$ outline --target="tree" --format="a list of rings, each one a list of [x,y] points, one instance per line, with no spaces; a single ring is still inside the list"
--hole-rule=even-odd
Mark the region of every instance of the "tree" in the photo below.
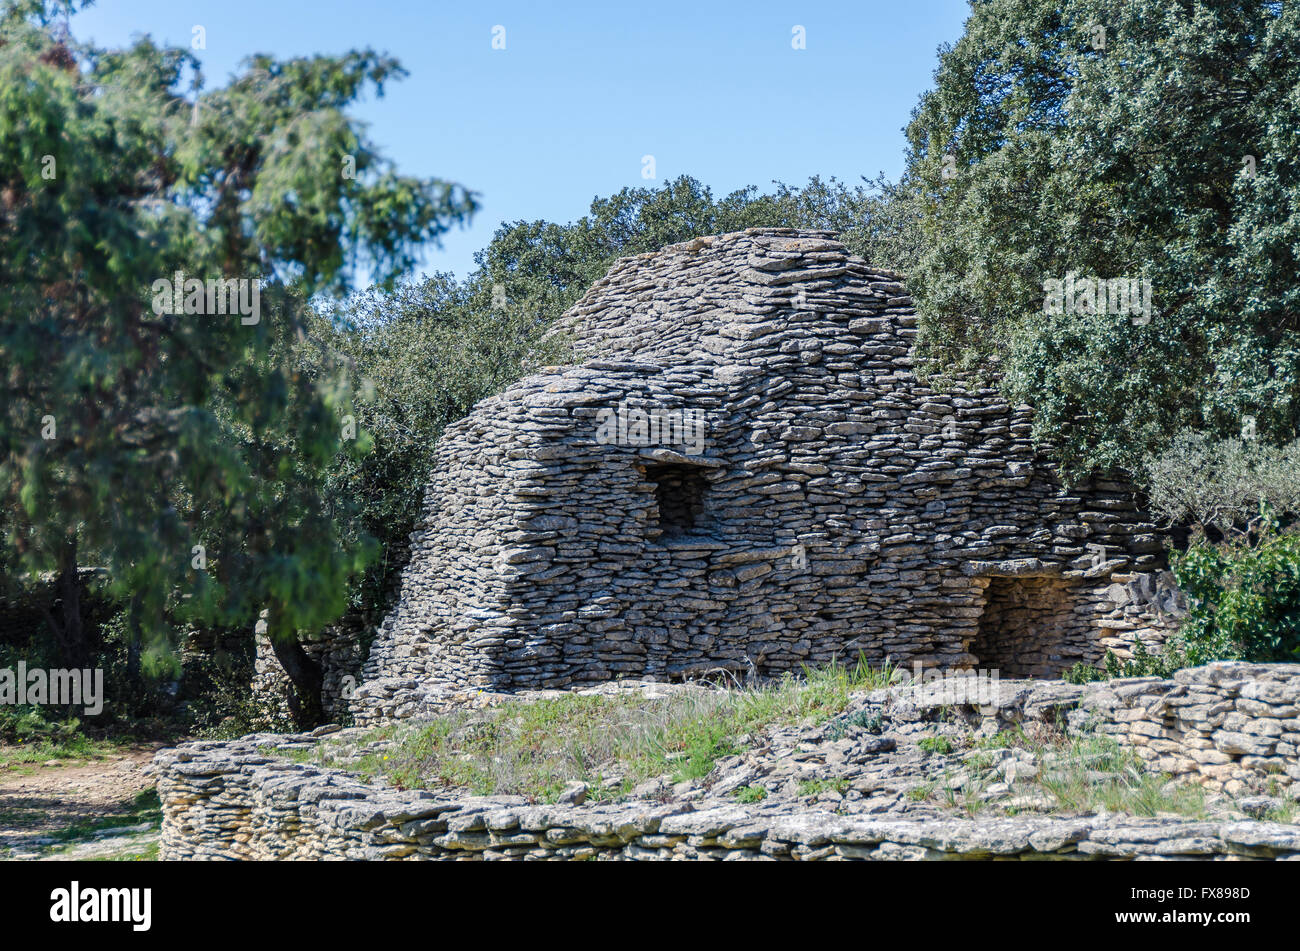
[[[1250,539],[1260,537],[1262,525],[1284,527],[1300,517],[1300,439],[1283,448],[1235,438],[1212,442],[1201,433],[1185,432],[1178,435],[1169,449],[1148,461],[1150,508],[1155,515],[1170,525],[1188,525],[1200,537]]]
[[[372,288],[310,319],[311,336],[326,345],[303,347],[298,358],[303,373],[320,373],[322,354],[343,354],[360,386],[354,405],[357,425],[374,440],[373,451],[345,459],[329,475],[325,494],[331,505],[359,501],[359,517],[352,538],[375,538],[380,545],[378,559],[354,585],[351,595],[352,618],[365,626],[388,607],[399,571],[407,560],[411,534],[419,515],[437,438],[447,424],[465,415],[475,403],[521,377],[527,357],[561,359],[560,352],[542,348],[539,337],[549,324],[516,303],[494,298],[490,287],[480,279],[462,282],[445,273],[386,292]]]
[[[1168,652],[1188,666],[1220,659],[1241,659],[1260,662],[1293,661],[1300,656],[1300,531],[1295,523],[1300,517],[1300,439],[1282,447],[1233,438],[1213,442],[1200,433],[1181,432],[1168,450],[1152,458],[1148,465],[1151,511],[1167,522],[1191,527],[1189,545],[1172,555],[1172,570],[1191,607],[1176,637],[1166,644]]]
[[[1300,9],[1278,2],[1213,3],[1171,0],[974,0],[963,37],[941,53],[935,88],[921,99],[910,124],[907,181],[917,189],[925,249],[911,275],[927,354],[944,370],[996,368],[1010,396],[1036,407],[1036,436],[1052,447],[1070,474],[1118,467],[1143,478],[1147,458],[1163,451],[1183,428],[1228,438],[1248,427],[1263,440],[1288,442],[1300,423],[1300,149]],[[1110,280],[1134,282],[1151,309],[1122,307]],[[1108,281],[1105,294],[1084,283],[1095,277]],[[1064,301],[1053,281],[1073,288]]]
[[[322,505],[327,481],[342,459],[364,452],[367,439],[345,426],[353,396],[346,364],[323,352],[310,374],[295,364],[311,295],[347,292],[360,265],[389,287],[413,263],[417,248],[474,212],[474,197],[456,184],[401,176],[372,146],[344,110],[366,92],[404,75],[397,61],[370,51],[280,61],[257,55],[227,86],[207,92],[190,53],[139,39],[126,49],[94,49],[51,25],[64,5],[26,0],[7,3],[0,14],[0,362],[0,511],[5,511],[3,566],[9,576],[57,570],[69,592],[79,564],[101,566],[108,595],[129,606],[148,667],[171,665],[173,620],[248,626],[263,612],[282,663],[296,684],[304,724],[319,715],[320,671],[303,652],[295,632],[328,623],[346,607],[350,580],[367,562],[366,545],[342,545],[356,514],[346,498]],[[50,624],[69,664],[83,665],[89,649],[74,596]]]

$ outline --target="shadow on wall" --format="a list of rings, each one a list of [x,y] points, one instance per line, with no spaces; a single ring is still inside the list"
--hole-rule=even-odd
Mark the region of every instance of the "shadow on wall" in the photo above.
[[[1003,678],[1057,678],[1080,660],[1095,661],[1099,653],[1097,640],[1086,615],[1076,610],[1082,603],[1082,585],[1053,575],[1036,577],[996,577],[989,579],[984,592],[984,608],[976,635],[969,650],[976,658],[976,668],[999,671]]]

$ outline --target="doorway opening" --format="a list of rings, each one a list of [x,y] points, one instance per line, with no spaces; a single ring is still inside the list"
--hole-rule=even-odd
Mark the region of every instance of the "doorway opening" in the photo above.
[[[1059,577],[997,577],[990,579],[985,591],[985,603],[977,634],[970,648],[980,670],[998,670],[1002,678],[1056,678],[1080,660],[1089,659],[1090,627],[1075,609],[1078,604],[1076,585]]]

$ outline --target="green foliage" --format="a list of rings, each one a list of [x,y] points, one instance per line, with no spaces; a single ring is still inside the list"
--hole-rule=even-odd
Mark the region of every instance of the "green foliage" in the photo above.
[[[75,744],[80,735],[80,720],[74,717],[58,719],[49,719],[50,711],[45,707],[37,705],[0,706],[0,740],[11,743],[38,743],[43,742],[62,747]]]
[[[1258,441],[1232,438],[1214,442],[1201,433],[1185,432],[1178,435],[1169,449],[1150,459],[1146,465],[1151,511],[1171,524],[1188,523],[1204,534],[1212,532],[1221,536],[1246,535],[1257,532],[1267,518],[1285,520],[1300,517],[1300,440],[1278,448]]]
[[[1150,459],[1148,466],[1152,510],[1169,521],[1191,524],[1196,532],[1186,550],[1172,554],[1173,575],[1189,600],[1190,612],[1168,647],[1188,666],[1216,660],[1289,661],[1300,659],[1300,534],[1294,524],[1300,513],[1300,440],[1281,447],[1233,438],[1215,442],[1200,434],[1182,433],[1167,451]]]
[[[870,712],[864,709],[851,714],[842,715],[833,719],[827,726],[827,736],[833,741],[841,739],[851,726],[863,729],[872,734],[879,735],[883,729],[883,716],[881,711]]]
[[[1155,654],[1150,653],[1141,639],[1136,639],[1129,658],[1122,660],[1112,651],[1107,651],[1100,668],[1079,661],[1062,675],[1062,679],[1071,683],[1081,684],[1119,678],[1152,677],[1169,678],[1176,670],[1196,665],[1189,660],[1186,641],[1178,634],[1174,634]],[[1216,659],[1227,659],[1216,657],[1206,657],[1198,663]]]
[[[1067,682],[1077,684],[1082,684],[1100,681],[1105,678],[1105,671],[1083,661],[1078,661],[1062,674],[1062,679]]]
[[[81,721],[75,713],[61,708],[31,704],[0,704],[0,743],[23,747],[21,761],[33,760],[41,752],[48,752],[44,759],[83,755],[92,749],[92,745],[83,734]],[[16,669],[18,661],[23,661],[31,668],[49,667],[48,657],[40,652],[31,652],[0,644],[0,669]],[[13,755],[20,751],[13,751],[8,755]]]
[[[1000,730],[993,734],[976,739],[974,746],[979,750],[1010,749],[1020,747],[1026,747],[1030,742],[1022,726],[1018,725],[1012,728]]]
[[[416,249],[474,211],[473,197],[452,184],[398,176],[344,111],[362,95],[403,75],[396,61],[369,51],[281,61],[255,56],[226,86],[206,92],[191,54],[141,38],[125,49],[97,49],[47,28],[62,3],[7,4],[0,20],[0,348],[4,393],[0,403],[0,510],[5,513],[0,573],[9,578],[89,564],[104,567],[108,595],[128,605],[147,668],[172,667],[177,620],[250,626],[264,607],[273,637],[327,624],[347,606],[348,582],[371,556],[365,544],[339,544],[354,522],[346,499],[321,502],[338,459],[363,454],[365,441],[345,439],[340,422],[353,404],[346,366],[326,354],[309,374],[296,371],[289,357],[299,345],[309,296],[347,291],[358,263],[388,286],[410,266]],[[264,280],[259,320],[171,312],[157,304],[155,284],[180,272],[195,280]],[[193,564],[201,544],[208,564]]]
[[[738,802],[749,804],[760,802],[764,800],[768,797],[769,793],[765,786],[759,785],[747,785],[736,789],[734,794]]]
[[[183,722],[189,732],[199,737],[213,739],[231,739],[257,732],[293,732],[296,725],[275,696],[252,692],[249,688],[251,671],[247,665],[232,663],[223,664],[213,657],[206,657],[186,670],[187,679],[192,685],[188,692],[193,695],[183,705]]]
[[[1294,91],[1300,83],[1300,8],[1284,3],[1214,4],[1136,0],[974,0],[963,38],[942,50],[935,89],[923,96],[908,130],[910,148],[906,182],[919,193],[924,242],[911,276],[927,351],[946,370],[1001,369],[1009,396],[1036,407],[1035,433],[1075,473],[1117,467],[1139,473],[1145,456],[1165,450],[1176,433],[1189,427],[1221,438],[1239,432],[1243,416],[1255,416],[1261,440],[1292,440],[1300,420],[1300,194],[1300,102]],[[1072,271],[1081,276],[1145,278],[1152,282],[1154,314],[1146,324],[1115,313],[1045,314],[1045,279],[1062,279]]]
[[[1216,545],[1205,542],[1195,543],[1173,560],[1173,571],[1180,587],[1188,596],[1191,609],[1178,635],[1186,650],[1189,664],[1194,665],[1217,659],[1239,659],[1262,662],[1295,662],[1300,660],[1300,532],[1267,531],[1267,525],[1263,537],[1256,545],[1240,539]]]
[[[355,499],[360,516],[347,543],[366,536],[379,540],[380,556],[351,592],[351,607],[369,616],[384,610],[409,551],[409,537],[419,515],[437,440],[446,425],[466,414],[474,405],[522,376],[526,360],[561,359],[555,344],[543,345],[539,338],[548,326],[534,314],[514,304],[494,308],[491,289],[480,276],[461,284],[442,273],[417,284],[404,285],[389,294],[373,289],[311,319],[311,335],[345,358],[360,385],[354,408],[358,428],[374,442],[369,453],[344,457],[328,476],[325,493],[330,505],[345,507]],[[312,346],[298,353],[304,372],[315,372],[319,351]]]
[[[913,193],[879,179],[851,187],[837,180],[814,177],[802,187],[776,183],[772,194],[760,194],[754,185],[715,200],[708,188],[687,175],[657,188],[626,188],[611,197],[593,200],[589,214],[567,225],[538,221],[502,225],[487,248],[476,257],[479,270],[473,279],[489,288],[500,284],[510,302],[548,324],[581,296],[620,257],[656,251],[667,245],[709,235],[755,227],[792,227],[841,231],[845,244],[876,266],[903,270],[914,260],[919,241],[919,209]]]
[[[951,742],[947,737],[940,735],[927,735],[918,740],[917,746],[924,751],[929,753],[944,754],[950,754],[953,750],[953,746]]]
[[[151,719],[157,727],[161,718],[173,712],[176,706],[174,695],[175,680],[167,673],[152,674],[144,669],[133,642],[129,611],[123,608],[107,620],[100,629],[99,646],[91,661],[95,667],[104,670],[104,709],[93,722],[96,729],[111,725],[117,731],[141,731]]]
[[[801,797],[814,797],[828,792],[832,792],[842,795],[849,789],[849,780],[842,778],[815,778],[811,779],[800,780],[797,785],[797,795]]]
[[[98,758],[119,748],[110,741],[92,738],[85,733],[83,722],[73,716],[60,714],[51,708],[32,705],[0,706],[0,768],[11,765],[39,764],[56,759],[85,759]]]

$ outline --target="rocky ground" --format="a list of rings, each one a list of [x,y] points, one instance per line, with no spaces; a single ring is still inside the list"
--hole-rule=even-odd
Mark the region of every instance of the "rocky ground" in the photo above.
[[[152,798],[152,780],[143,775],[145,768],[161,743],[132,746],[100,760],[53,760],[40,764],[22,764],[0,769],[0,860],[33,859],[128,859],[149,856],[157,850],[158,820]]]

